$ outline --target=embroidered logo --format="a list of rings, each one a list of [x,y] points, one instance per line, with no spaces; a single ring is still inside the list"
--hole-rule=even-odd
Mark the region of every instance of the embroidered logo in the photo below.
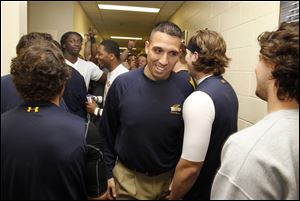
[[[175,104],[171,106],[170,109],[170,113],[172,114],[181,115],[181,111],[182,111],[180,104]]]
[[[34,108],[29,106],[27,109],[27,112],[32,112],[32,111],[36,113],[39,112],[39,107],[34,107]]]

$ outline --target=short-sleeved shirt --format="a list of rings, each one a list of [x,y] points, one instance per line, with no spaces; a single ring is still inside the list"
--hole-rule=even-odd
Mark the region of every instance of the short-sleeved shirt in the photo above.
[[[119,64],[112,72],[108,72],[107,77],[106,85],[105,86],[103,98],[104,98],[104,102],[105,102],[106,96],[108,92],[110,87],[117,76],[118,77],[120,75],[129,71],[123,64]]]
[[[103,74],[103,72],[97,65],[92,62],[83,60],[83,59],[78,58],[76,62],[74,64],[69,61],[66,58],[65,60],[67,64],[71,66],[75,69],[84,77],[87,89],[88,89],[90,81],[91,80],[98,81]]]

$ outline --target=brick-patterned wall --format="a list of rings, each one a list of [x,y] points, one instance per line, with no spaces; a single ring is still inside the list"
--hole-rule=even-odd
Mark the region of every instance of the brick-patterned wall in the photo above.
[[[214,30],[222,34],[227,44],[227,54],[232,60],[224,76],[232,85],[238,95],[239,103],[239,115],[238,126],[240,130],[249,126],[255,123],[267,114],[266,103],[255,96],[256,80],[254,70],[258,61],[259,47],[257,40],[257,36],[264,31],[270,31],[277,28],[279,20],[279,1],[257,2],[244,2],[240,1],[224,2],[204,2],[188,1],[183,4],[181,8],[177,10],[170,20],[180,26],[183,30],[187,29],[189,38],[196,30],[207,28]]]

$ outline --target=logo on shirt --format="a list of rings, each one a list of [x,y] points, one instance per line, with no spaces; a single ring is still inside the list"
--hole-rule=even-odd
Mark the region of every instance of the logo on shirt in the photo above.
[[[29,113],[30,112],[35,112],[35,113],[39,112],[39,107],[34,107],[34,108],[30,106],[27,108],[27,112]]]
[[[171,106],[170,109],[170,113],[172,114],[181,115],[182,110],[180,104],[175,104]]]

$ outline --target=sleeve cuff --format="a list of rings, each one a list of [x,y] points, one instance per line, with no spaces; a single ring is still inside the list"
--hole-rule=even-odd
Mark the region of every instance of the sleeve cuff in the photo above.
[[[97,107],[94,111],[94,115],[97,116],[99,116],[99,109],[101,108]]]

